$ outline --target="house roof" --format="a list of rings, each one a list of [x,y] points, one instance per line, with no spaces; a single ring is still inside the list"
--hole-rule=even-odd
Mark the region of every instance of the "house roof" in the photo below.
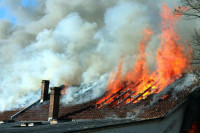
[[[58,119],[62,120],[73,119],[95,119],[116,118],[126,118],[132,115],[136,115],[140,110],[140,112],[135,119],[138,120],[142,120],[159,118],[164,116],[165,115],[177,105],[184,101],[190,93],[189,90],[185,90],[172,95],[170,95],[164,99],[160,99],[159,102],[157,102],[150,106],[149,105],[152,101],[155,94],[154,95],[150,95],[148,98],[137,103],[132,103],[126,104],[118,108],[107,107],[97,108],[94,106],[96,105],[94,101],[83,104],[76,105],[72,106],[65,106],[61,104],[59,108],[59,114]],[[47,121],[48,119],[49,105],[49,101],[44,102],[31,107],[31,108],[14,119],[17,121]],[[173,96],[176,95],[176,97]]]
[[[41,123],[37,125],[37,123],[35,122],[30,121],[12,122],[5,124],[0,124],[0,132],[44,132],[79,132],[84,131],[82,132],[87,132],[91,130],[98,131],[102,129],[109,128],[117,128],[127,126],[133,126],[134,123],[136,125],[144,123],[142,124],[148,123],[149,119],[143,120],[141,118],[137,119],[128,118],[126,119],[103,119],[83,120],[75,120],[68,122],[70,121],[62,121],[57,124],[49,124],[49,122],[45,121],[39,122]],[[158,122],[162,124],[162,120],[166,120],[161,118],[162,119],[156,119],[154,118],[150,120],[152,124],[153,121],[154,123],[154,124]],[[19,125],[22,123],[35,123],[35,125],[33,126],[23,127]],[[195,93],[196,94],[198,90],[198,95],[200,90],[198,87],[197,91],[196,91],[191,94]],[[174,111],[170,111],[169,114],[173,114]],[[185,97],[184,95],[180,94],[180,97]],[[183,101],[182,103],[178,105],[185,105]],[[190,98],[190,97],[186,99],[187,102]],[[164,100],[162,101],[164,102],[168,101],[166,100],[168,99]],[[160,130],[153,129],[158,132]],[[178,110],[180,110],[180,108],[175,108]],[[150,129],[146,129],[147,132]],[[157,110],[153,112],[160,111],[158,110]],[[171,115],[171,119],[173,116],[174,115]],[[32,117],[34,117],[33,114]],[[159,105],[158,103],[157,106]]]
[[[173,85],[168,87],[168,91],[162,94],[152,94],[147,97],[147,98],[135,103],[131,102],[126,104],[124,104],[121,106],[108,106],[108,105],[98,108],[95,100],[87,103],[70,106],[67,106],[60,103],[59,110],[58,120],[79,119],[94,119],[117,118],[130,118],[136,120],[144,120],[160,118],[164,116],[169,112],[176,106],[178,105],[186,99],[190,94],[192,90],[197,84],[197,82],[194,82],[194,83],[180,91],[174,91]],[[49,107],[49,100],[42,103],[39,103],[35,104],[15,117],[14,120],[19,121],[47,121],[48,119]],[[7,120],[9,119],[11,115],[15,114],[15,113],[20,110],[17,110],[13,111],[6,111],[0,114],[0,120]],[[181,78],[176,82],[180,82]],[[154,99],[159,98],[156,100]],[[162,97],[165,96],[167,97]]]
[[[0,118],[1,122],[3,120],[9,120],[10,119],[10,115],[11,116],[21,110],[19,109],[14,109],[10,111],[8,111],[0,112]]]

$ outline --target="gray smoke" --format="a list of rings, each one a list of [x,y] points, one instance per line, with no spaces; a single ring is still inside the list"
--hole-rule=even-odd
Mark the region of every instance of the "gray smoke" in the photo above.
[[[155,48],[157,48],[159,43],[159,29],[160,19],[159,14],[162,6],[162,2],[158,0],[96,0],[37,0],[37,7],[20,7],[21,0],[1,0],[0,6],[7,6],[17,18],[17,24],[14,25],[4,20],[0,20],[0,97],[0,111],[8,110],[14,107],[22,107],[27,105],[33,101],[30,99],[35,99],[39,98],[40,83],[42,79],[51,80],[51,86],[59,86],[63,84],[74,85],[82,85],[101,82],[100,79],[104,79],[103,87],[95,87],[91,88],[92,99],[103,94],[110,73],[117,65],[120,58],[124,56],[128,63],[124,65],[130,66],[134,64],[134,60],[137,56],[137,51],[138,45],[143,36],[141,33],[147,27],[154,30],[155,33],[148,47],[149,57],[149,65],[155,64]],[[193,30],[189,22],[180,21],[178,24],[179,31],[184,39],[189,39]],[[74,96],[67,96],[66,100],[62,99],[68,103],[77,97]],[[173,0],[168,0],[167,4],[172,8],[176,6]],[[188,32],[181,32],[185,30],[186,28]],[[78,93],[75,88],[74,92]],[[87,97],[85,101],[89,101]]]

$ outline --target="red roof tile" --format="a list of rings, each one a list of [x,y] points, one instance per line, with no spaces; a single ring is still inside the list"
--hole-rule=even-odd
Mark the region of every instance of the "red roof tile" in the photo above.
[[[18,112],[20,109],[16,109],[14,110],[1,112],[0,115],[0,119],[1,121],[5,120],[9,120],[11,116]]]
[[[70,106],[65,106],[61,104],[60,104],[59,108],[59,112],[58,119],[89,119],[93,119],[118,118],[125,118],[131,115],[132,116],[137,120],[151,119],[163,117],[165,115],[176,106],[186,99],[190,93],[190,88],[187,89],[189,90],[185,90],[178,92],[173,91],[173,87],[170,93],[169,96],[163,99],[162,98],[153,104],[152,103],[153,99],[156,94],[152,94],[147,97],[147,98],[136,103],[132,103],[124,104],[121,106],[114,106],[116,105],[108,106],[102,106],[101,108],[97,108],[96,106],[96,102],[94,101],[88,102],[88,103]],[[47,101],[40,104],[41,103],[39,103],[31,107],[15,118],[15,120],[20,121],[47,121],[48,119],[49,107],[49,101]],[[5,112],[0,114],[0,118],[1,120],[11,118],[9,117],[18,111],[7,111]],[[193,85],[190,87],[192,88],[195,86]]]

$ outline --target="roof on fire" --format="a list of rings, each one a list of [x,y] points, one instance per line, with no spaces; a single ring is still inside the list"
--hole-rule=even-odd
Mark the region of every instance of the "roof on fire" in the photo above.
[[[50,132],[70,132],[68,131],[78,132],[82,131],[95,130],[103,129],[106,127],[114,128],[126,126],[126,125],[139,124],[141,122],[147,122],[148,124],[149,119],[143,120],[140,117],[138,120],[128,118],[130,119],[105,119],[85,120],[75,120],[70,122],[66,121],[59,122],[58,124],[50,124],[46,121],[38,122],[33,123],[36,124],[32,127],[23,127],[19,125],[22,123],[30,123],[31,125],[32,121],[26,122],[28,121],[16,122],[9,122],[6,124],[0,124],[0,131],[7,132],[33,132],[31,131],[38,132],[43,132],[41,131]],[[182,103],[184,103],[190,99],[191,98],[187,98],[185,102],[183,102],[177,106],[173,107],[176,109],[174,110],[178,110],[181,105],[186,105]],[[152,122],[160,122],[163,120],[161,119],[157,119],[153,118],[149,120]],[[153,109],[155,114],[155,112],[156,105],[155,107],[154,107],[150,109],[152,111]],[[173,111],[169,111],[169,114],[171,114],[175,111],[171,110]],[[198,91],[200,94],[200,90],[198,87]],[[196,91],[195,90],[192,94],[196,93]],[[159,110],[156,110],[157,111],[159,112]],[[168,99],[164,100],[167,101],[167,100]],[[152,113],[151,111],[150,115]],[[34,117],[33,114],[32,117]],[[165,106],[167,103],[166,101],[166,103]],[[157,107],[159,106],[158,104]]]
[[[71,106],[67,106],[60,104],[60,106],[58,120],[70,120],[68,119],[76,120],[89,119],[94,122],[94,119],[100,119],[104,121],[108,120],[107,122],[109,123],[109,119],[116,119],[120,120],[115,123],[121,123],[125,122],[129,119],[136,121],[150,120],[164,117],[185,101],[186,101],[191,93],[198,84],[199,83],[195,82],[183,90],[179,91],[172,91],[174,90],[173,86],[168,86],[169,91],[168,91],[162,95],[152,94],[147,97],[147,98],[136,103],[131,103],[121,105],[123,106],[118,107],[114,107],[104,106],[100,108],[96,108],[96,103],[97,102],[93,101],[87,103]],[[42,103],[39,103],[38,101],[31,106],[26,110],[25,110],[18,115],[13,119],[16,121],[47,121],[48,119],[49,100]],[[0,113],[0,120],[9,120],[11,116],[19,111],[19,109],[17,110],[11,111],[7,111]],[[180,82],[181,78],[176,82]],[[114,124],[115,122],[114,120],[113,122]],[[157,97],[157,100],[153,100],[156,99]],[[162,97],[165,96],[164,98]]]

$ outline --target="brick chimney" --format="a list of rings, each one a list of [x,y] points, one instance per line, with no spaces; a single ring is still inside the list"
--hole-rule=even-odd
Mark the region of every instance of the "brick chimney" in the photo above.
[[[57,120],[59,111],[59,108],[60,94],[61,96],[60,92],[62,88],[60,87],[51,87],[50,90],[51,90],[50,95],[50,100],[49,111],[49,115],[48,120],[50,121]]]
[[[41,104],[44,100],[45,101],[49,99],[48,89],[49,91],[49,82],[50,84],[49,80],[42,80],[41,85],[41,97],[40,102]]]

